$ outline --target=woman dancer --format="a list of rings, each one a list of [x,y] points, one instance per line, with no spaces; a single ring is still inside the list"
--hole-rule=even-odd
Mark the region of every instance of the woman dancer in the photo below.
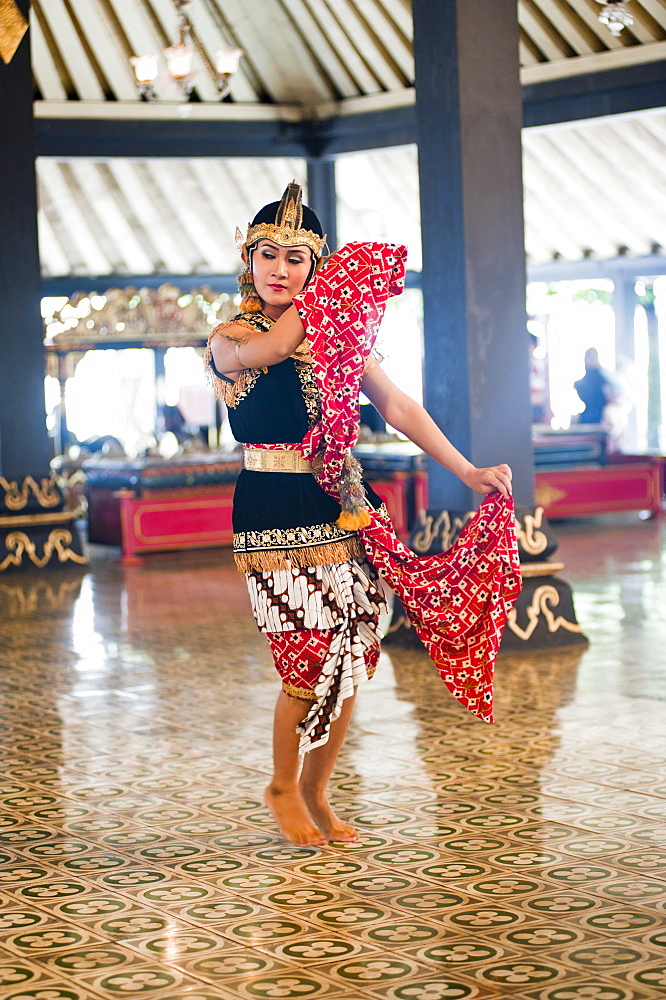
[[[234,554],[239,569],[245,573],[256,623],[267,636],[282,685],[275,709],[273,741],[274,775],[266,791],[267,804],[284,838],[301,847],[359,840],[357,832],[334,813],[327,799],[328,783],[349,724],[358,685],[373,676],[379,656],[378,618],[385,602],[378,567],[392,584],[407,577],[421,594],[423,560],[410,568],[410,554],[394,539],[380,498],[358,478],[345,448],[355,440],[359,387],[387,421],[476,492],[511,497],[511,472],[507,464],[477,469],[456,450],[422,407],[399,390],[381,370],[381,357],[369,351],[387,297],[400,291],[399,262],[389,246],[352,245],[334,256],[317,275],[326,238],[316,214],[301,203],[301,188],[292,181],[280,201],[264,206],[237,240],[245,267],[241,276],[242,310],[233,320],[214,329],[206,361],[217,393],[227,402],[233,436],[244,445],[244,465],[234,495]],[[441,653],[439,626],[432,618],[452,620],[430,596],[419,632],[450,689],[463,700],[446,654]],[[408,612],[420,615],[414,589],[401,596]],[[499,621],[497,579],[492,594],[495,632]],[[495,658],[483,651],[485,667]],[[374,551],[378,568],[366,557]],[[489,708],[475,713],[489,718]],[[307,287],[308,302],[300,293]]]

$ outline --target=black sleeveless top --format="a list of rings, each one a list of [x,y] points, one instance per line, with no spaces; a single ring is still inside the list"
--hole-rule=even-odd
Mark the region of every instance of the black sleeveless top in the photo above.
[[[335,523],[340,513],[339,504],[325,493],[311,473],[256,472],[243,469],[237,481],[233,509],[234,553],[238,567],[244,571],[280,569],[293,565],[306,566],[340,562],[363,554],[356,532],[339,528]],[[209,348],[205,359],[217,393],[227,404],[231,429],[236,440],[245,444],[294,444],[299,442],[320,417],[320,397],[306,343],[291,357],[265,369],[246,369],[235,382],[217,371]],[[213,331],[211,338],[217,334],[237,338],[224,332],[226,326],[239,325],[248,327],[249,331],[269,329],[273,321],[261,313],[241,313],[228,324],[222,324]],[[382,500],[365,483],[367,499],[376,510],[381,506]]]

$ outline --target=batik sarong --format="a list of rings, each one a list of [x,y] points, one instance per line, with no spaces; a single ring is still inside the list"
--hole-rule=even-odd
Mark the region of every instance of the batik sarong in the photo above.
[[[364,561],[354,559],[342,563],[247,573],[246,578],[254,615],[258,626],[266,634],[283,689],[289,695],[312,703],[306,719],[299,727],[301,738],[299,749],[302,754],[327,741],[331,723],[339,717],[343,701],[352,695],[356,687],[374,675],[379,655],[379,615],[386,610],[385,591],[376,570]]]

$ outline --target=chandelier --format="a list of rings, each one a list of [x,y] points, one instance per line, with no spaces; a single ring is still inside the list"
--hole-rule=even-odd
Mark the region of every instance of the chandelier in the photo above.
[[[192,29],[185,10],[191,0],[173,0],[177,15],[177,41],[163,50],[167,76],[179,89],[182,101],[188,101],[194,88],[196,74],[193,68],[194,61],[197,51],[192,36]],[[143,100],[154,101],[160,99],[157,86],[160,75],[160,54],[153,53],[130,58],[136,80],[138,91]],[[217,88],[221,99],[225,97],[229,90],[230,78],[237,70],[243,50],[236,48],[225,48],[217,51],[214,56]]]
[[[620,34],[624,27],[630,27],[633,23],[633,15],[626,9],[626,5],[630,0],[596,0],[596,2],[602,4],[604,9],[599,15],[598,19],[602,24],[606,25],[615,38]]]

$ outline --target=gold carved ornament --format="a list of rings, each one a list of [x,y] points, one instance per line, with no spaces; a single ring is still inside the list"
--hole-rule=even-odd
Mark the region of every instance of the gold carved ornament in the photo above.
[[[37,500],[40,506],[44,508],[53,508],[60,503],[61,495],[57,487],[54,475],[49,478],[43,478],[38,485],[32,476],[26,476],[19,488],[17,481],[9,481],[0,475],[0,487],[5,490],[5,504],[8,509],[14,511],[22,510],[27,504],[31,493]]]
[[[438,537],[442,552],[446,551],[453,543],[454,539],[462,530],[467,523],[474,515],[474,511],[467,512],[461,517],[452,518],[449,510],[443,510],[435,517],[424,511],[421,512],[421,523],[418,531],[413,534],[410,540],[410,547],[418,554],[427,554],[436,538]]]
[[[239,240],[242,247],[251,245],[260,239],[264,238],[286,247],[300,245],[308,246],[317,257],[321,256],[326,237],[321,237],[316,233],[310,230],[300,229],[294,229],[269,223],[259,223],[248,228],[247,235],[244,240],[240,229],[237,229],[235,239],[238,246]]]
[[[316,258],[320,258],[326,243],[326,236],[320,236],[313,231],[301,228],[303,219],[302,188],[293,179],[285,190],[277,208],[274,223],[262,222],[248,226],[246,237],[237,227],[235,238],[239,251],[244,252],[261,238],[266,238],[282,246],[306,245],[310,248]]]
[[[87,558],[75,552],[70,548],[73,538],[72,533],[64,528],[58,528],[51,531],[44,545],[42,557],[38,555],[35,543],[24,532],[16,531],[6,535],[5,544],[9,553],[0,564],[0,573],[10,566],[22,566],[24,554],[38,568],[44,568],[56,552],[60,563],[70,561],[83,565],[87,564]]]
[[[536,499],[538,504],[545,508],[552,506],[567,496],[567,492],[554,486],[550,483],[542,483],[537,485],[536,490]]]
[[[6,65],[10,63],[28,28],[28,23],[14,0],[0,0],[0,55]]]

